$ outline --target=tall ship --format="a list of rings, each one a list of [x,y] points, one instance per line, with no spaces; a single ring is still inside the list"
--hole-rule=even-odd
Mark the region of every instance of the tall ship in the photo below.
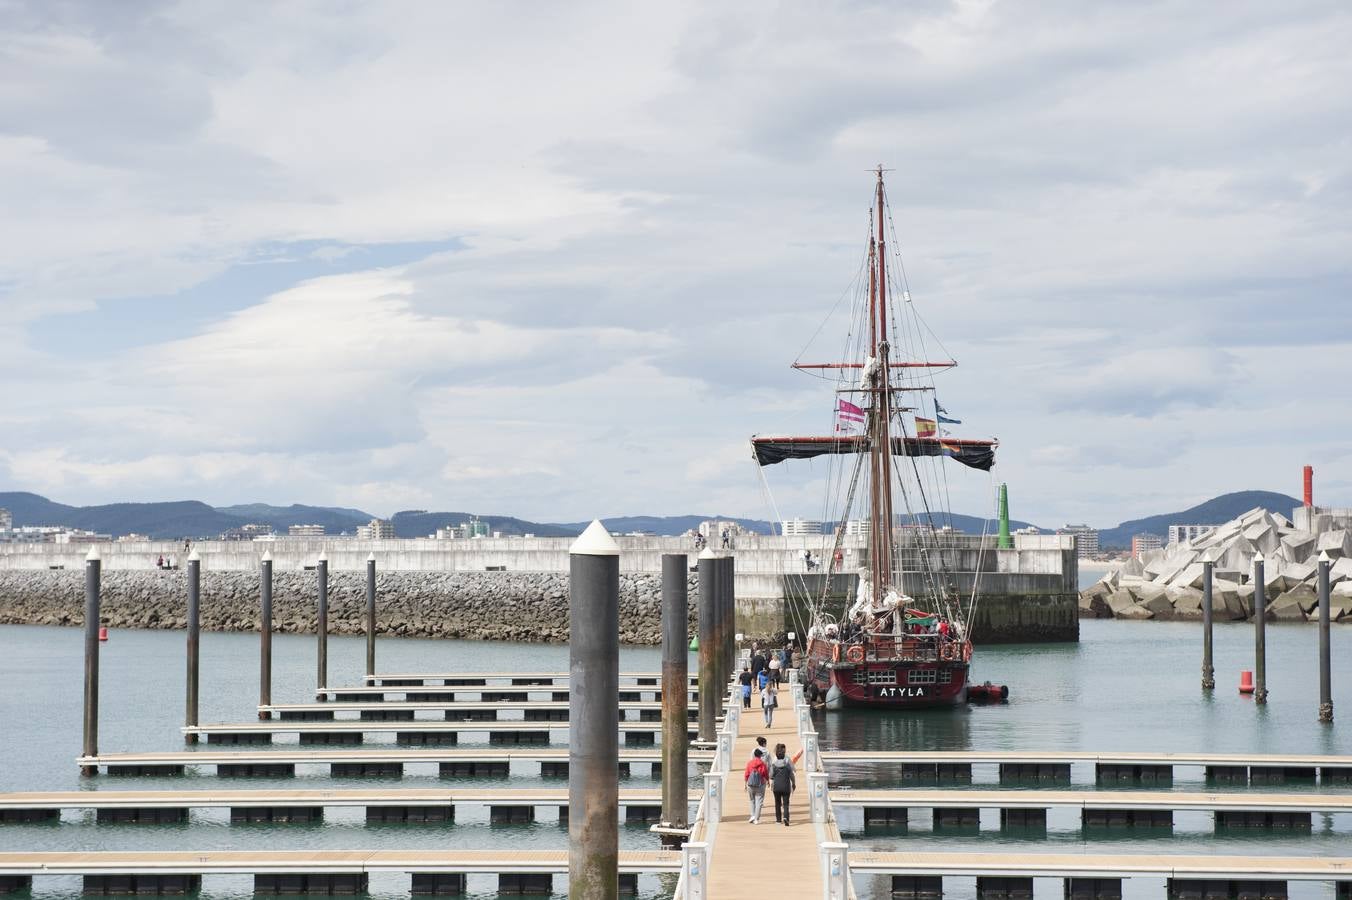
[[[943,348],[916,311],[896,247],[882,166],[877,169],[865,251],[850,291],[853,300],[843,362],[794,362],[793,367],[827,381],[836,396],[829,436],[752,437],[753,454],[761,469],[784,461],[826,457],[828,491],[822,520],[829,523],[818,560],[804,550],[804,568],[826,576],[802,581],[818,587],[807,592],[805,667],[805,691],[831,708],[858,707],[905,709],[958,705],[984,689],[968,684],[973,652],[970,627],[978,601],[979,578],[971,578],[970,590],[959,591],[952,567],[961,541],[948,522],[948,461],[989,473],[999,441],[956,438],[950,428],[962,424],[939,403],[935,376],[958,365],[952,358],[931,359],[930,345]],[[975,545],[984,553],[985,536]],[[842,598],[841,582],[851,586]]]

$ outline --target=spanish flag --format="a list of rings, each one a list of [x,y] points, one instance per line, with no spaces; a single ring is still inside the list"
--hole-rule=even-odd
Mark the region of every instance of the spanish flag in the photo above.
[[[915,419],[916,431],[918,437],[922,438],[935,437],[937,430],[937,424],[935,420],[917,416]]]

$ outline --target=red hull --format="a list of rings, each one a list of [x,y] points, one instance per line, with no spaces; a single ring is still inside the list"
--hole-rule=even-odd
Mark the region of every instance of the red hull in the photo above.
[[[813,684],[826,699],[829,708],[846,707],[888,709],[916,709],[953,706],[966,703],[967,695],[970,645],[954,644],[953,659],[947,659],[931,645],[923,645],[918,648],[894,648],[903,658],[879,658],[871,651],[861,660],[852,659],[847,646],[834,641],[815,639],[810,642],[806,670],[806,681]]]

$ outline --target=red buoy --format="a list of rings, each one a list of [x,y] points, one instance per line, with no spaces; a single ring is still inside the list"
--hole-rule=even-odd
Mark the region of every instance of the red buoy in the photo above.
[[[101,626],[99,630],[99,634],[98,636],[100,641],[108,641],[108,628],[105,626]]]
[[[1255,690],[1252,671],[1248,670],[1242,670],[1239,688],[1240,694],[1253,694]]]

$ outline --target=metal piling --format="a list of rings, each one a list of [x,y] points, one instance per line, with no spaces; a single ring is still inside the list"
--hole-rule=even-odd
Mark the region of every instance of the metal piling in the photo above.
[[[96,756],[98,752],[99,656],[101,559],[96,546],[91,548],[86,558],[85,581],[85,660],[83,706],[83,730],[82,755],[86,757]],[[97,775],[98,766],[81,766],[82,775]]]
[[[1203,618],[1203,650],[1201,687],[1205,691],[1213,690],[1215,686],[1213,659],[1213,586],[1214,562],[1203,562],[1202,614]]]
[[[1318,618],[1319,640],[1319,679],[1320,701],[1318,712],[1319,722],[1333,722],[1334,715],[1331,688],[1330,632],[1330,559],[1327,552],[1321,552],[1318,561]]]
[[[1267,701],[1268,692],[1266,688],[1266,653],[1265,642],[1266,604],[1264,577],[1264,560],[1262,554],[1256,554],[1254,558],[1254,587],[1253,604],[1255,628],[1255,683],[1254,698],[1256,703],[1264,705]]]
[[[273,582],[271,553],[265,551],[260,562],[260,585],[261,603],[260,626],[260,683],[259,706],[271,706],[272,656],[272,631],[273,619],[272,604],[273,600],[272,593]],[[258,714],[260,719],[270,719],[270,713],[260,710]]]
[[[316,564],[318,597],[317,632],[317,692],[323,692],[327,687],[327,633],[328,611],[328,563],[326,555],[321,551]]]
[[[618,900],[618,802],[619,714],[615,699],[619,689],[618,639],[619,548],[599,521],[594,521],[570,548],[569,783],[569,895],[587,900]]]
[[[686,828],[688,818],[688,727],[687,700],[689,688],[688,673],[688,557],[684,554],[664,554],[662,558],[661,620],[662,624],[662,663],[661,674],[662,706],[662,825],[673,828]]]
[[[701,742],[710,743],[716,741],[716,719],[722,692],[717,676],[717,661],[719,653],[717,638],[717,556],[707,546],[699,555],[697,563],[698,575],[698,702],[699,718],[698,737]]]
[[[185,725],[190,727],[198,725],[198,710],[200,670],[200,582],[201,564],[199,555],[195,549],[189,555],[187,563],[187,620]],[[199,737],[194,732],[184,735],[187,743],[197,743]]]
[[[370,677],[375,675],[376,604],[376,561],[373,552],[368,556],[366,570],[366,675]]]

